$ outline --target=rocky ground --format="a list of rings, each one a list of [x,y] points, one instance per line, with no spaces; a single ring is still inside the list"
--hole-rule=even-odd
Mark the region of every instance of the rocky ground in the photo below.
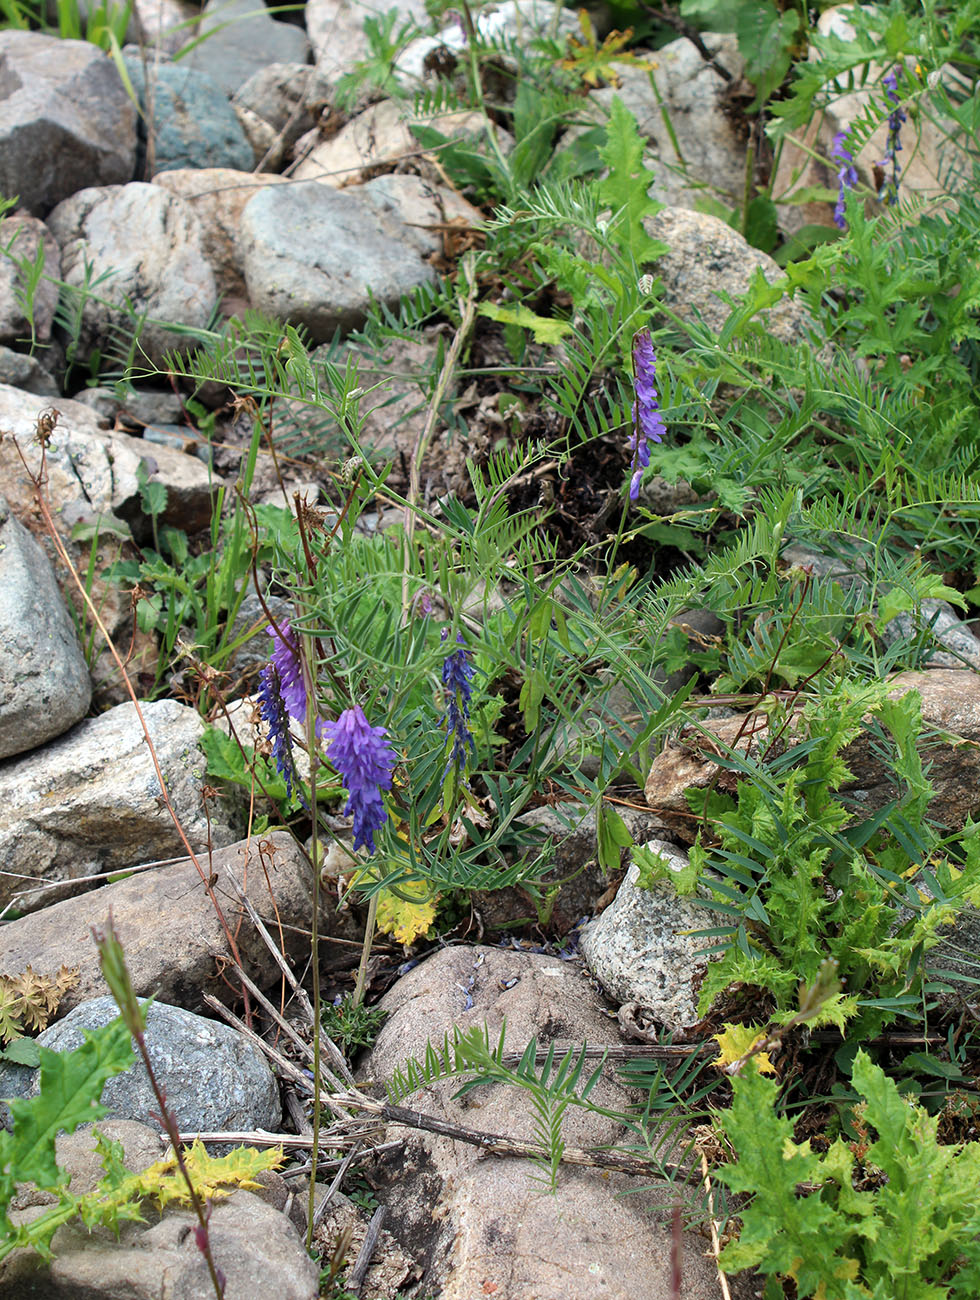
[[[277,947],[300,978],[308,961],[313,871],[307,852],[283,831],[247,838],[248,810],[239,793],[208,791],[200,712],[179,697],[132,703],[106,650],[81,643],[71,612],[81,607],[67,561],[89,574],[101,620],[128,658],[136,688],[155,681],[156,644],[134,628],[129,594],[104,577],[110,565],[133,554],[133,541],[93,526],[113,517],[145,537],[145,483],[166,487],[166,511],[157,522],[196,535],[209,526],[216,491],[232,486],[242,455],[226,387],[197,396],[218,413],[211,444],[190,421],[185,392],[139,382],[125,393],[83,382],[134,312],[147,317],[139,342],[149,366],[191,344],[171,325],[204,328],[251,307],[305,329],[315,345],[363,325],[371,297],[394,309],[403,293],[434,281],[485,216],[419,150],[401,105],[383,98],[342,113],[331,106],[337,75],[367,53],[361,5],[309,0],[304,23],[275,20],[244,0],[204,8],[210,38],[177,64],[188,5],[137,1],[124,63],[141,107],[139,114],[114,63],[93,45],[34,32],[0,31],[0,193],[19,198],[0,240],[14,255],[0,258],[0,791],[0,971],[78,969],[40,1043],[64,1051],[114,1014],[90,935],[112,913],[138,995],[155,998],[146,1029],[151,1058],[183,1134],[287,1134],[292,1167],[217,1205],[210,1231],[233,1297],[316,1297],[319,1270],[305,1251],[304,1142],[309,1136],[308,1022],[292,1011],[299,1047],[261,1007],[243,1023],[221,1023],[215,1000],[240,1008],[238,965],[278,1003]],[[571,1167],[557,1199],[538,1194],[527,1158],[493,1155],[446,1132],[417,1131],[385,1118],[362,1122],[360,1142],[384,1147],[367,1165],[374,1195],[387,1212],[361,1294],[553,1300],[671,1296],[670,1185],[595,1166]],[[380,945],[374,982],[388,1019],[355,1077],[368,1096],[408,1058],[457,1028],[506,1026],[509,1044],[623,1046],[617,1008],[641,1005],[648,1020],[681,1034],[697,1023],[698,943],[686,935],[704,916],[668,890],[636,890],[634,868],[611,878],[597,868],[595,817],[559,833],[541,808],[532,816],[557,837],[557,874],[578,876],[555,904],[561,934],[592,913],[577,946],[501,939],[514,898],[477,900],[489,943],[453,942],[402,973],[399,947]],[[742,186],[747,138],[730,95],[742,72],[733,36],[715,36],[711,64],[683,37],[624,72],[620,91],[657,159],[668,155],[660,103],[668,104],[688,173],[662,168],[654,196],[667,204],[648,233],[671,246],[659,265],[665,305],[719,329],[729,311],[714,294],[742,294],[756,268],[773,281],[781,270],[719,218],[692,210],[691,175],[729,192]],[[212,1292],[184,1210],[169,1210],[113,1235],[61,1229],[50,1265],[17,1251],[0,1265],[4,1296],[203,1297]],[[931,777],[944,824],[961,828],[979,807],[980,642],[948,606],[935,607],[951,656],[894,683],[922,693],[926,722],[951,737],[936,750]],[[633,836],[683,865],[689,820],[683,792],[718,775],[702,733],[680,736],[652,761],[642,805],[625,814]],[[390,402],[370,416],[364,437],[400,474],[424,417],[411,371],[430,364],[433,348],[397,344],[366,362]],[[411,1103],[446,1125],[529,1140],[533,1121],[498,1084],[475,1101],[437,1083]],[[107,1125],[135,1170],[159,1158],[162,1141],[145,1075],[139,1067],[106,1085]],[[327,865],[320,918],[324,967],[339,988],[356,961],[364,914],[340,900],[344,861]],[[315,1242],[326,1260],[343,1236],[354,1259],[371,1215],[323,1183]],[[720,1295],[708,1241],[692,1229],[682,1235],[684,1295]],[[58,1157],[79,1192],[96,1181],[89,1131],[59,1139]],[[69,365],[53,281],[98,287],[81,312]],[[848,754],[860,798],[877,807],[891,797],[874,751]],[[597,1148],[623,1137],[613,1121],[592,1114],[569,1123],[568,1147]],[[331,482],[320,464],[286,457],[286,502],[295,488],[311,497]],[[819,153],[862,108],[857,93],[814,127],[809,145]],[[0,1097],[28,1097],[39,1087],[34,1069],[0,1061]],[[425,473],[439,488],[463,482],[463,455],[440,448]],[[798,186],[828,181],[815,158],[785,151],[780,165]],[[776,338],[801,338],[807,320],[787,299],[766,320]],[[907,178],[926,193],[938,166],[925,141]],[[498,5],[501,23],[545,22],[531,0]],[[277,416],[284,439],[303,435],[305,411],[284,401]],[[25,312],[24,267],[42,248],[45,274]],[[240,651],[241,697],[255,688],[255,642]],[[631,1101],[625,1086],[604,1081],[595,1100],[615,1110]],[[284,503],[275,476],[263,461],[255,497]],[[403,69],[421,68],[436,38],[402,52]],[[41,494],[38,413],[51,406]],[[460,113],[439,128],[464,138],[480,121]],[[741,719],[717,719],[714,734],[736,744]],[[593,90],[583,115],[608,109],[613,91]],[[829,224],[831,206],[821,202],[802,215]],[[402,14],[425,19],[423,7],[404,0]],[[29,1189],[16,1212],[32,1214]],[[252,916],[276,937],[270,948]]]

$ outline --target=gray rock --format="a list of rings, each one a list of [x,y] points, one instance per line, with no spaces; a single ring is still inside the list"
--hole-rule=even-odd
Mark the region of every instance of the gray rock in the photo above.
[[[669,882],[656,882],[651,890],[637,887],[639,871],[633,864],[611,905],[582,931],[580,945],[589,967],[609,996],[620,1003],[640,1002],[656,1022],[674,1032],[698,1023],[697,989],[708,962],[701,952],[711,942],[685,932],[707,928],[713,924],[711,912],[676,894]],[[645,847],[660,856],[672,870],[680,871],[688,864],[685,853],[665,840],[651,839]]]
[[[465,140],[474,145],[485,140],[485,121],[479,113],[467,111],[440,114],[433,118],[416,119],[401,105],[391,100],[384,100],[370,106],[353,118],[333,136],[316,143],[292,172],[296,180],[315,180],[339,189],[352,184],[357,184],[379,167],[390,167],[408,157],[418,166],[420,145],[411,128],[413,124],[431,125],[449,140]],[[498,133],[502,149],[508,153],[513,146],[513,138],[504,130]],[[482,221],[482,214],[469,207],[476,221]]]
[[[251,301],[260,310],[308,329],[316,342],[326,342],[338,329],[346,333],[364,323],[371,294],[384,304],[394,306],[402,294],[435,279],[434,267],[421,260],[421,250],[432,237],[429,231],[411,231],[395,216],[394,206],[383,187],[376,196],[370,193],[373,182],[354,193],[336,191],[314,182],[265,189],[250,200],[243,213],[241,234],[246,280]],[[399,177],[399,181],[411,181],[419,178]]]
[[[282,1118],[276,1079],[260,1049],[230,1027],[156,1000],[147,1009],[145,1040],[153,1071],[182,1132],[254,1129],[277,1130]],[[101,1099],[111,1117],[155,1124],[154,1113],[160,1109],[143,1063],[139,1059],[130,1069],[106,1082]],[[70,1051],[83,1044],[84,1031],[102,1027],[120,1015],[114,998],[107,996],[84,1002],[38,1036],[39,1044],[56,1051]],[[34,1095],[40,1090],[37,1078],[31,1087]]]
[[[653,153],[644,159],[656,178],[649,191],[650,197],[673,206],[691,207],[706,194],[696,183],[709,186],[707,194],[720,195],[728,207],[741,202],[745,181],[745,136],[737,129],[737,119],[724,99],[730,84],[687,38],[678,38],[648,56],[636,51],[641,63],[616,65],[621,85],[599,89],[589,96],[589,104],[607,116],[616,95],[636,119],[639,131],[649,142]],[[734,35],[705,32],[701,37],[715,56],[715,62],[728,70],[737,83],[744,65]],[[666,108],[677,142],[677,149],[666,130],[663,104]],[[676,154],[678,150],[685,163],[681,165]]]
[[[136,111],[112,62],[98,47],[85,41],[65,40],[31,31],[11,30],[0,32],[0,193],[19,196],[21,206],[42,217],[50,208],[86,185],[106,185],[129,182],[133,175],[136,147]]]
[[[132,18],[128,35],[138,44],[139,53],[157,59],[157,49],[163,57],[174,54],[186,44],[200,13],[200,7],[191,0],[133,0]],[[124,54],[129,54],[129,49],[124,47]]]
[[[191,209],[180,199],[157,186],[134,184],[83,189],[57,206],[47,220],[62,249],[63,278],[70,286],[83,287],[87,278],[107,277],[99,284],[98,297],[87,297],[82,313],[78,360],[88,358],[95,349],[112,349],[114,333],[128,340],[135,326],[131,312],[148,317],[140,335],[140,348],[153,367],[164,368],[166,353],[186,351],[197,345],[191,337],[172,333],[167,323],[203,328],[207,325],[218,300],[214,277],[204,253],[200,225]]]
[[[314,128],[320,107],[330,101],[331,87],[313,66],[295,63],[273,63],[257,70],[234,95],[232,105],[252,146],[256,163],[261,163],[264,170],[277,170],[302,135]]]
[[[923,667],[933,669],[961,669],[965,667],[980,670],[980,641],[948,602],[936,599],[923,599],[916,610],[899,614],[888,622],[882,629],[880,635],[885,644],[890,646],[902,642],[910,644],[922,639],[927,648],[923,656]]]
[[[153,424],[177,424],[184,418],[184,409],[180,396],[171,390],[144,389],[134,387],[127,391],[121,403],[121,414],[127,425],[141,429]]]
[[[149,97],[142,58],[128,55],[125,64],[145,117],[140,120],[140,147],[137,162],[137,175],[144,175],[146,161],[150,162],[153,172],[189,167],[223,167],[248,170],[253,164],[253,151],[223,89],[204,71],[188,65],[185,59],[177,64],[160,63],[149,67],[150,91]],[[152,150],[147,140],[146,121],[153,121]],[[148,97],[152,103],[152,118],[148,110]]]
[[[0,862],[0,907],[12,901],[20,911],[30,911],[83,889],[86,877],[101,872],[122,870],[150,861],[175,857],[186,851],[160,795],[160,786],[134,705],[129,702],[82,723],[37,752],[0,764]],[[227,798],[211,806],[209,824],[200,798],[207,766],[198,745],[204,726],[196,711],[172,700],[158,700],[141,706],[174,808],[194,851],[233,843],[241,835],[238,807]]]
[[[208,37],[181,59],[182,63],[205,72],[230,96],[236,93],[255,72],[271,63],[307,63],[311,44],[302,28],[278,21],[251,0],[207,0],[197,34]]]
[[[683,208],[665,208],[655,216],[643,221],[647,234],[668,244],[671,250],[656,262],[656,271],[663,283],[662,299],[682,320],[692,322],[699,318],[714,332],[720,332],[733,310],[718,295],[722,292],[729,294],[737,303],[748,291],[752,275],[758,267],[771,285],[785,275],[772,258],[749,245],[741,235],[717,217]],[[773,307],[760,313],[757,318],[767,332],[786,344],[807,340],[811,326],[808,316],[794,300],[785,297]]]
[[[50,372],[41,366],[36,356],[18,352],[4,346],[0,346],[0,385],[9,385],[36,397],[55,398],[60,396],[60,386]]]
[[[50,563],[38,544],[11,513],[5,499],[0,496],[0,759],[36,748],[64,732],[85,716],[91,701],[92,683],[74,626],[62,599]]]
[[[642,1182],[596,1169],[560,1168],[558,1196],[541,1195],[538,1171],[528,1161],[487,1159],[479,1148],[430,1133],[409,1133],[404,1148],[374,1166],[379,1198],[424,1269],[418,1291],[448,1300],[472,1300],[481,1295],[552,1300],[597,1296],[618,1300],[667,1300],[670,1296],[670,1229],[650,1210],[673,1199],[674,1189],[657,1181],[653,1170]],[[556,1044],[556,1062],[569,1046],[618,1044],[619,1032],[574,962],[487,947],[454,947],[435,954],[399,980],[380,1002],[390,1014],[364,1067],[369,1077],[384,1081],[409,1056],[424,1057],[427,1041],[441,1046],[445,1034],[487,1026],[493,1044],[506,1018],[507,1050],[521,1052],[534,1035],[542,1049]],[[459,1083],[451,1080],[429,1086],[403,1103],[463,1127],[525,1139],[536,1138],[532,1108],[523,1090],[491,1084],[454,1099]],[[614,1119],[568,1107],[562,1133],[569,1147],[594,1147],[629,1140]],[[701,1240],[685,1237],[683,1278],[685,1296],[710,1296],[717,1290],[717,1276]],[[622,1110],[634,1098],[607,1070],[589,1097],[600,1106]]]
[[[332,79],[350,71],[357,62],[366,58],[371,50],[364,28],[365,18],[377,18],[377,8],[372,0],[308,0],[305,9],[306,27],[317,69],[323,76]],[[411,18],[424,29],[428,27],[429,17],[423,0],[399,0],[398,5],[390,6],[398,9],[396,30]]]
[[[57,407],[59,415],[47,447],[47,496],[54,518],[68,531],[78,522],[94,522],[99,516],[113,514],[130,523],[139,532],[147,522],[141,511],[138,473],[142,464],[149,478],[167,487],[167,502],[161,521],[193,533],[210,522],[212,499],[221,482],[195,458],[167,447],[153,447],[134,437],[101,431],[98,411],[78,401],[59,399]],[[28,472],[38,473],[41,455],[35,440],[38,416],[45,406],[36,396],[0,383],[0,431],[12,436],[0,440],[0,476],[10,507],[25,523],[34,518],[34,487]]]
[[[25,212],[18,212],[5,218],[0,225],[0,343],[24,343],[43,342],[49,339],[58,299],[57,281],[60,276],[60,256],[57,242],[43,222]],[[23,299],[28,290],[28,276],[39,264],[44,272],[30,293],[33,319],[28,319]]]
[[[221,168],[208,168],[203,170],[183,169],[158,173],[152,182],[180,196],[190,206],[201,225],[204,252],[214,272],[218,290],[222,297],[222,311],[230,315],[248,303],[240,238],[241,219],[244,207],[257,192],[271,185],[288,185],[286,178],[265,173],[258,174]]]
[[[110,911],[125,953],[134,989],[141,996],[156,995],[168,1003],[204,1012],[203,993],[227,991],[228,985],[219,972],[231,951],[224,927],[191,859],[184,859],[133,874],[7,923],[4,927],[4,970],[17,973],[30,964],[39,972],[58,971],[70,946],[71,964],[78,970],[78,982],[60,999],[59,1016],[82,1002],[108,993],[91,936],[91,927],[104,924]],[[236,938],[237,950],[250,976],[264,988],[278,981],[279,971],[268,949],[245,914],[236,886],[242,889],[258,914],[275,933],[282,923],[287,956],[299,962],[308,957],[312,902],[312,870],[304,852],[287,832],[273,832],[200,856],[199,864],[216,878],[213,888],[229,930]],[[321,895],[321,934],[356,940],[359,922],[351,908],[339,913],[336,890],[331,897]],[[349,872],[354,865],[348,858],[343,869]]]

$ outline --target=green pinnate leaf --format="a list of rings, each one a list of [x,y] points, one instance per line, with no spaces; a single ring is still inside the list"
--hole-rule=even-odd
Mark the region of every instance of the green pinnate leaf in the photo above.
[[[86,1031],[85,1042],[72,1052],[59,1052],[40,1047],[40,1093],[29,1100],[16,1099],[9,1102],[14,1124],[12,1132],[0,1131],[0,1209],[5,1210],[18,1181],[33,1181],[43,1188],[57,1188],[61,1177],[55,1158],[55,1137],[60,1131],[73,1132],[80,1124],[100,1118],[106,1113],[99,1101],[104,1084],[110,1078],[128,1068],[134,1058],[129,1032],[120,1018],[95,1031]]]
[[[647,196],[654,177],[644,164],[644,142],[633,118],[619,96],[613,99],[605,146],[599,152],[610,173],[599,185],[600,201],[611,209],[609,235],[632,259],[637,269],[653,261],[667,251],[666,244],[649,237],[642,222],[657,213],[663,206]]]

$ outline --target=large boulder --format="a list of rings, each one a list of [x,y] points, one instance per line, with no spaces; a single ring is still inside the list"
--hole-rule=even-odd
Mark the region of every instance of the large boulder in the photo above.
[[[91,700],[92,684],[74,626],[63,601],[49,560],[31,535],[11,513],[5,499],[0,496],[0,759],[36,748],[68,729],[85,716]]]
[[[47,220],[61,247],[63,276],[68,285],[80,290],[97,283],[98,287],[85,299],[81,314],[78,360],[88,359],[96,350],[111,354],[113,348],[127,345],[139,318],[145,313],[146,319],[140,331],[137,358],[164,370],[167,352],[187,351],[196,345],[192,337],[172,332],[169,324],[205,328],[218,301],[214,276],[204,252],[200,226],[191,209],[179,198],[158,187],[136,182],[127,185],[84,188],[57,206]]]
[[[721,330],[733,310],[719,295],[725,292],[736,301],[748,293],[752,277],[758,268],[770,285],[783,278],[784,273],[771,257],[748,244],[742,235],[718,217],[684,208],[666,207],[643,223],[648,235],[669,245],[670,251],[657,260],[656,271],[662,281],[662,299],[682,320],[692,322],[699,319],[716,333]],[[805,311],[791,298],[785,297],[770,309],[760,312],[759,319],[768,333],[785,343],[798,343],[808,338],[811,324]]]
[[[440,245],[434,233],[406,224],[408,220],[438,222],[438,205],[426,196],[424,183],[415,176],[382,176],[352,192],[334,190],[315,181],[263,189],[246,205],[242,218],[241,238],[247,287],[253,304],[265,313],[307,328],[316,342],[330,341],[337,330],[348,332],[364,323],[371,297],[393,307],[404,293],[436,279],[435,269],[422,258],[436,253]]]
[[[134,177],[137,112],[111,59],[96,46],[86,41],[66,40],[27,30],[0,31],[0,194],[19,197],[21,206],[42,217],[50,208],[83,187],[126,183]]]
[[[234,935],[237,951],[250,977],[263,988],[278,981],[281,974],[268,948],[247,917],[238,890],[242,891],[269,928],[283,938],[287,956],[299,962],[307,955],[312,914],[312,870],[305,854],[288,833],[277,832],[218,849],[198,861],[214,880],[212,888],[223,913],[223,925],[199,871],[189,858],[144,870],[11,921],[4,928],[4,970],[20,972],[30,963],[37,972],[54,972],[66,961],[77,970],[77,981],[60,1000],[57,1014],[64,1015],[79,1003],[108,993],[91,936],[92,927],[103,926],[109,913],[125,951],[133,987],[139,996],[157,995],[166,1002],[203,1012],[202,994],[228,988],[219,973],[224,960],[232,956],[227,933]],[[330,935],[356,940],[358,923],[352,911],[338,914],[336,897],[321,895],[321,942],[329,945]]]
[[[387,1226],[425,1269],[419,1288],[448,1300],[470,1300],[485,1295],[570,1300],[600,1295],[623,1300],[667,1300],[672,1294],[670,1280],[671,1233],[650,1211],[674,1199],[670,1185],[657,1182],[654,1169],[637,1184],[622,1174],[562,1165],[557,1197],[542,1195],[539,1169],[526,1159],[501,1159],[450,1137],[395,1128],[406,1146],[374,1166],[379,1198],[388,1210]],[[446,1034],[486,1026],[494,1046],[506,1018],[508,1048],[520,1054],[533,1036],[542,1050],[555,1044],[557,1062],[567,1047],[616,1044],[618,1033],[574,962],[487,947],[454,947],[435,954],[399,980],[379,1004],[390,1014],[364,1067],[371,1078],[383,1082],[410,1056],[423,1059],[428,1041],[440,1047]],[[460,1082],[451,1080],[427,1086],[404,1103],[448,1123],[531,1141],[538,1133],[530,1100],[521,1089],[493,1084],[454,1098]],[[569,1107],[562,1128],[568,1147],[603,1147],[625,1137],[615,1119]],[[698,1237],[683,1235],[684,1294],[714,1294],[718,1277]],[[633,1097],[621,1084],[604,1076],[590,1095],[590,1101],[616,1111],[629,1105]],[[583,1078],[596,1066],[587,1063]]]
[[[145,1042],[153,1071],[181,1132],[263,1129],[276,1132],[282,1119],[277,1082],[263,1052],[250,1039],[226,1025],[154,999],[151,1004],[140,1000],[146,1008]],[[154,1116],[160,1108],[144,1063],[138,1056],[132,1067],[106,1081],[101,1098],[111,1118],[129,1119],[162,1127]],[[39,1045],[65,1053],[83,1045],[86,1031],[101,1028],[119,1016],[118,1006],[110,995],[79,1004],[69,1015],[37,1036]],[[35,1071],[30,1095],[39,1093],[39,1071]]]
[[[0,875],[0,907],[11,902],[21,911],[30,911],[84,889],[86,877],[181,855],[187,851],[161,795],[160,783],[134,705],[127,702],[77,726],[41,750],[0,764],[0,832],[4,870]],[[173,806],[194,852],[230,844],[240,837],[241,818],[236,807],[225,799],[206,810],[200,793],[206,782],[206,759],[198,746],[204,725],[196,711],[170,699],[140,705]]]

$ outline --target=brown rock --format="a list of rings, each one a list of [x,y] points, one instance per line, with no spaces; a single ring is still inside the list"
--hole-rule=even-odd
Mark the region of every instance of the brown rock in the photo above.
[[[892,678],[890,695],[901,696],[914,688],[922,698],[922,717],[925,729],[949,733],[948,738],[923,738],[919,749],[929,765],[928,777],[936,793],[929,814],[941,826],[959,830],[980,808],[980,675],[971,671],[937,670],[921,672],[909,671]],[[710,756],[711,737],[741,753],[758,753],[769,735],[765,717],[760,713],[716,720],[708,724],[709,737],[688,727],[654,759],[645,786],[645,797],[673,838],[692,844],[698,828],[698,820],[689,807],[684,791],[704,789],[715,782],[721,770]],[[887,781],[869,733],[864,732],[841,755],[855,777],[843,790],[857,797],[869,813],[882,808],[895,794],[894,786]],[[791,722],[787,734],[794,732],[799,714]]]
[[[4,971],[16,973],[30,964],[40,973],[57,971],[63,962],[80,967],[80,981],[64,998],[58,1009],[59,1017],[86,1000],[109,992],[100,972],[90,928],[104,925],[110,912],[122,944],[136,993],[141,996],[157,995],[163,1001],[192,1010],[202,1010],[202,992],[215,991],[220,983],[215,969],[229,952],[227,939],[196,868],[187,858],[170,865],[148,870],[17,919],[4,927]],[[308,952],[308,938],[289,929],[310,930],[312,874],[304,854],[286,832],[275,832],[261,839],[251,839],[199,857],[202,867],[216,877],[213,888],[250,976],[262,986],[276,980],[278,968],[248,919],[230,880],[238,881],[275,936],[281,923],[288,952]],[[321,924],[326,934],[334,927],[334,914],[327,899]]]
[[[671,1200],[674,1192],[651,1175],[642,1193],[623,1175],[563,1166],[556,1197],[543,1195],[536,1167],[526,1160],[487,1157],[479,1148],[436,1135],[411,1131],[405,1149],[379,1161],[385,1184],[378,1196],[388,1211],[387,1226],[425,1270],[419,1290],[449,1300],[472,1300],[483,1295],[536,1300],[666,1300],[670,1295],[670,1232],[649,1210]],[[619,1036],[576,964],[550,957],[481,947],[441,951],[401,979],[381,1002],[390,1014],[366,1066],[374,1079],[386,1078],[408,1055],[423,1056],[427,1040],[440,1045],[445,1033],[487,1024],[493,1043],[506,1016],[509,1049],[520,1051],[534,1034],[541,1046],[616,1043]],[[503,1085],[483,1086],[453,1101],[459,1082],[445,1081],[416,1093],[406,1104],[459,1125],[521,1138],[534,1138],[534,1119],[525,1092]],[[614,1120],[570,1107],[563,1133],[569,1146],[589,1146],[616,1141],[622,1131]],[[693,1296],[715,1295],[718,1281],[699,1237],[684,1236],[684,1293]],[[623,1086],[604,1077],[589,1097],[601,1106],[621,1109],[630,1098]],[[391,1137],[407,1133],[392,1126]]]

